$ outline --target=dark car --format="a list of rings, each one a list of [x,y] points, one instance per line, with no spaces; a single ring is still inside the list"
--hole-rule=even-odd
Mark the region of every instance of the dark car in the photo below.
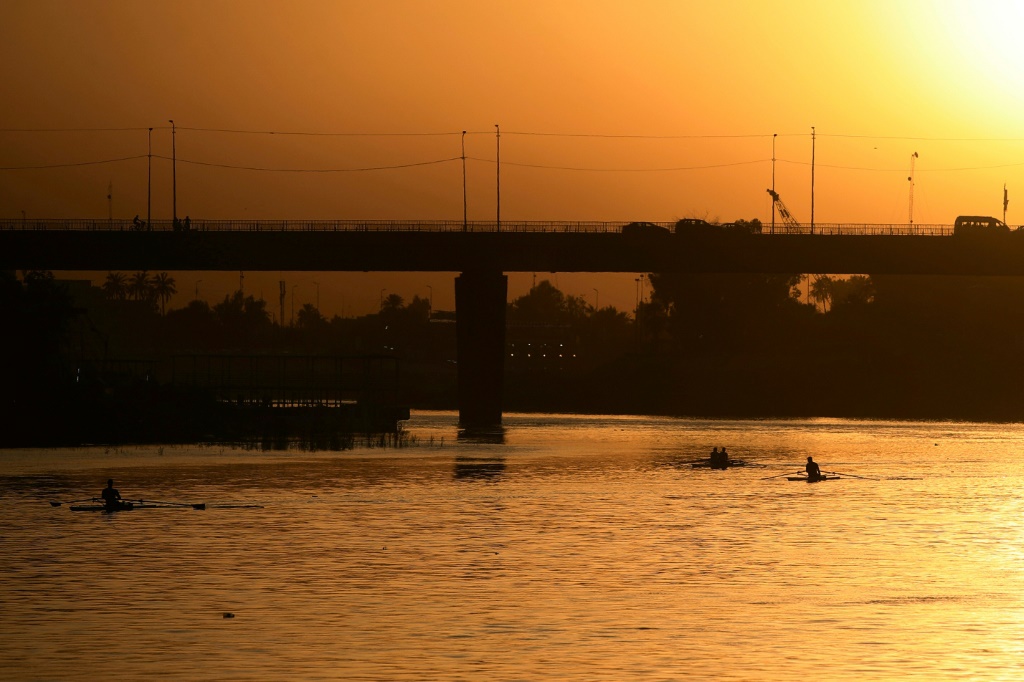
[[[984,235],[1005,234],[1010,232],[1009,227],[1001,221],[993,217],[987,216],[958,216],[955,221],[954,226],[954,235]]]
[[[685,218],[675,222],[675,234],[686,233],[696,233],[713,231],[717,228],[703,219]]]
[[[669,230],[666,228],[651,222],[632,222],[623,226],[621,230],[622,234],[627,235],[636,235],[669,234]]]

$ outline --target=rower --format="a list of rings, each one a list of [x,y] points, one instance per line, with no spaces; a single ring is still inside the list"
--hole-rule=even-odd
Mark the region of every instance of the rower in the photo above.
[[[808,456],[805,470],[809,479],[814,480],[823,478],[818,464],[814,462],[811,456]]]
[[[121,496],[118,490],[113,487],[114,479],[108,479],[107,487],[102,491],[101,496],[108,511],[111,510],[117,510],[121,508]]]

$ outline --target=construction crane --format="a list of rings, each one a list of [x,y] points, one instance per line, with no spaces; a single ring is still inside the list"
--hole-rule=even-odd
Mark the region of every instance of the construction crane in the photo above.
[[[800,229],[800,225],[791,214],[782,201],[778,193],[771,189],[766,190],[772,197],[774,204],[778,211],[787,230],[797,231]]]

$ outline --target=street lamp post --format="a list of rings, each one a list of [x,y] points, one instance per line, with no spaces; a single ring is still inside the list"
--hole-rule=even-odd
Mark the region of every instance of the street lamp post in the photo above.
[[[173,225],[176,229],[178,223],[176,209],[176,128],[173,120],[169,120],[172,126],[172,211]]]
[[[292,284],[291,301],[291,326],[295,327],[294,326],[295,322],[295,290],[298,284]]]
[[[599,309],[599,293],[598,289],[594,288],[593,290],[595,294],[595,311]]]
[[[147,230],[152,230],[151,213],[151,172],[152,150],[152,142],[151,142],[153,127],[148,127],[148,150],[147,187],[147,222],[146,226]]]
[[[498,124],[495,124],[496,132],[496,182],[497,186],[496,205],[496,220],[497,230],[499,233],[501,224],[500,221],[500,128]]]
[[[814,219],[815,197],[814,193],[815,181],[815,142],[816,138],[814,125],[812,127],[812,152],[811,175],[811,194],[810,231],[812,235],[814,232]]]
[[[195,300],[199,301],[198,300],[199,296],[199,284],[204,280],[198,279],[195,283]]]
[[[313,282],[316,287],[316,307],[318,313],[320,310],[320,287],[319,282]]]
[[[773,133],[772,156],[772,196],[775,197],[775,179],[776,143],[777,133]],[[774,198],[773,197],[772,204],[771,234],[774,234],[776,209]]]
[[[463,192],[464,206],[464,213],[463,230],[468,232],[468,214],[467,191],[466,166],[465,143],[465,138],[467,131],[463,130],[461,139],[462,149]]]
[[[428,320],[432,311],[432,285],[426,285],[428,289],[429,293],[428,306]]]

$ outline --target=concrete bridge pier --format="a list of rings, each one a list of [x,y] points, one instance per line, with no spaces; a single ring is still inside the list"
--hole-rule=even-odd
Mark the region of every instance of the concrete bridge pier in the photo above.
[[[458,389],[459,421],[463,428],[493,427],[501,425],[504,368],[507,291],[507,277],[499,270],[475,270],[462,272],[455,281],[457,333]]]

